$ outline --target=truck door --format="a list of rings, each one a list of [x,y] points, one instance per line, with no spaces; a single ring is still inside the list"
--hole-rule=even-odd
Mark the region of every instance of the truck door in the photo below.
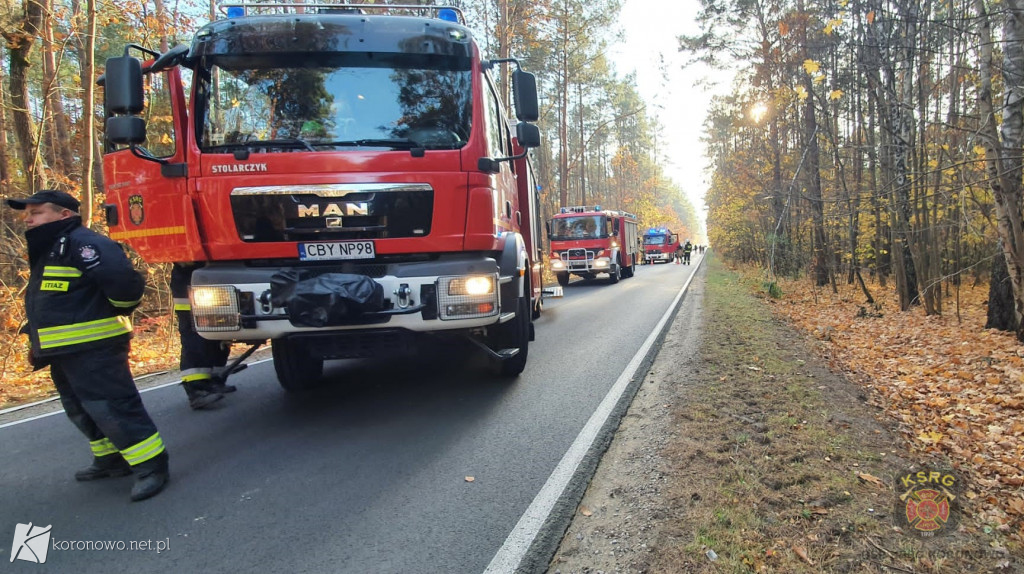
[[[146,121],[146,141],[141,149],[115,148],[108,143],[103,159],[103,172],[106,191],[105,206],[111,239],[127,243],[148,262],[202,261],[206,260],[189,191],[188,166],[188,113],[180,67],[175,67],[156,74],[151,73],[144,75],[147,96],[142,116]]]

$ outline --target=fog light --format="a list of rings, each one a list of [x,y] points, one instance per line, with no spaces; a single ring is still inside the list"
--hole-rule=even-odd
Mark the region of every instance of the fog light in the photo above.
[[[194,324],[197,332],[232,331],[240,329],[240,317],[237,292],[234,286],[196,286],[190,288],[190,300]]]

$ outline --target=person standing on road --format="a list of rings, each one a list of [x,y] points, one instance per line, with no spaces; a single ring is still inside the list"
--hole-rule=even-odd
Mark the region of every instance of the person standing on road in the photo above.
[[[181,346],[181,352],[179,365],[181,380],[189,402],[189,406],[194,410],[210,409],[228,393],[235,391],[237,387],[224,383],[228,373],[223,372],[230,350],[219,342],[205,339],[195,331],[188,290],[194,270],[202,266],[202,263],[175,263],[172,268],[170,282],[175,314],[177,319]]]
[[[25,294],[26,327],[31,345],[29,360],[36,370],[50,365],[51,376],[69,420],[88,438],[94,459],[91,465],[74,473],[77,481],[87,481],[138,473],[130,494],[133,501],[146,499],[162,491],[169,479],[168,456],[158,430],[145,409],[131,373],[128,359],[132,329],[129,316],[140,303],[146,283],[117,243],[83,226],[77,199],[62,191],[42,190],[27,198],[6,200],[11,208],[24,211],[30,271]]]
[[[688,239],[683,246],[683,263],[688,265],[690,264],[691,254],[694,247]]]

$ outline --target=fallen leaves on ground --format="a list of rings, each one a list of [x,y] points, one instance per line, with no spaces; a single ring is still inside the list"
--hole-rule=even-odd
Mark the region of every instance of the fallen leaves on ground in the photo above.
[[[15,330],[4,330],[0,337],[0,381],[0,409],[56,396],[56,392],[49,375],[49,369],[34,371],[27,361],[28,339],[26,335],[17,335]],[[137,313],[134,319],[134,336],[132,340],[130,360],[132,373],[136,377],[158,372],[176,369],[178,365],[180,347],[177,326],[169,313],[158,317],[140,317]]]
[[[986,321],[987,283],[973,289],[962,287],[944,300],[943,315],[926,316],[920,305],[901,313],[894,290],[871,286],[877,304],[869,314],[861,290],[844,286],[834,294],[830,288],[816,289],[809,281],[781,281],[783,299],[770,301],[774,313],[819,340],[832,368],[850,375],[867,389],[869,401],[890,416],[916,451],[945,457],[968,483],[968,498],[979,500],[980,522],[1007,531],[1019,540],[1024,539],[1024,503],[1020,491],[1024,477],[1024,349],[1011,333],[982,328]]]

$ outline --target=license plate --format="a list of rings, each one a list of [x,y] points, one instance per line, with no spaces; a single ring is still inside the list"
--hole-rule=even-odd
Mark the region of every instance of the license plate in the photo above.
[[[342,242],[298,243],[299,259],[303,261],[336,260],[370,259],[375,257],[375,247],[373,241],[346,241]]]

